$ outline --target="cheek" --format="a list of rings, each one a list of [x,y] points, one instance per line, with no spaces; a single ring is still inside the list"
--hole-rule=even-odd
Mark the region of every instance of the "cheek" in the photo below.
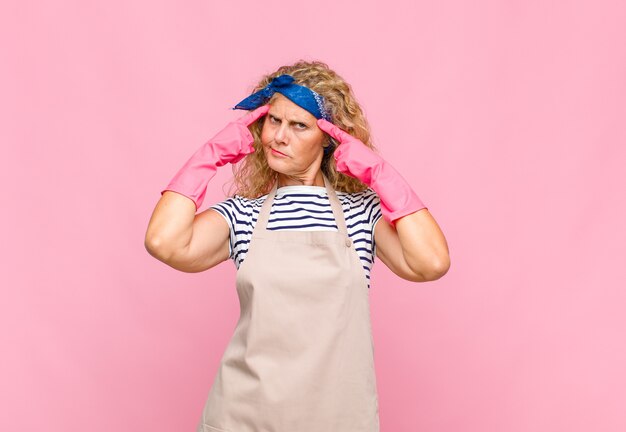
[[[270,140],[271,142],[271,134],[270,136],[269,129],[270,129],[267,125],[267,123],[264,123],[261,130],[261,140],[263,144],[267,144]]]
[[[309,137],[307,145],[311,152],[315,153],[319,151],[320,148],[322,148],[323,141],[323,137],[318,134],[311,134],[313,135]]]

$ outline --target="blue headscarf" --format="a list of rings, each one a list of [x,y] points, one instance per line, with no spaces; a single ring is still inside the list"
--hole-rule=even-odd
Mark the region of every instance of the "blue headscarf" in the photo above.
[[[277,92],[282,94],[296,104],[309,112],[318,119],[323,118],[330,122],[330,115],[326,109],[323,96],[308,88],[294,83],[295,79],[291,75],[283,74],[275,78],[264,88],[252,94],[237,104],[233,109],[242,109],[249,110],[254,109],[266,103],[273,94]]]
[[[332,123],[330,114],[326,108],[323,96],[305,86],[299,85],[294,83],[295,79],[292,75],[284,74],[274,78],[267,86],[244,99],[231,109],[239,109],[252,110],[266,103],[271,97],[276,92],[280,93],[297,105],[306,110],[318,119],[322,118]],[[324,147],[324,153],[327,154],[332,150],[332,146]]]

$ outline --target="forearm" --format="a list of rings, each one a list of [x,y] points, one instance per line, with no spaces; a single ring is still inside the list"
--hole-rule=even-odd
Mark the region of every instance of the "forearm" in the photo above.
[[[425,279],[432,280],[442,277],[449,270],[450,262],[448,245],[442,231],[427,208],[410,214],[395,220],[395,226],[402,248],[406,263],[417,274],[422,275]]]
[[[147,230],[145,240],[145,246],[149,253],[153,256],[166,259],[177,252],[186,248],[191,241],[196,210],[193,200],[179,193],[171,191],[166,191],[159,200],[152,214]]]

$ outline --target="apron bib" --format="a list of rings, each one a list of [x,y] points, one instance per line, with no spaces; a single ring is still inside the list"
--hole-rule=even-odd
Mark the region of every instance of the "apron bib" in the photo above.
[[[247,255],[237,272],[236,283],[240,306],[240,316],[232,337],[226,348],[203,410],[197,432],[379,432],[378,404],[367,280],[360,258],[348,235],[343,210],[333,188],[324,175],[324,182],[339,232],[270,230],[266,228],[277,187],[277,182],[263,204],[253,232]]]

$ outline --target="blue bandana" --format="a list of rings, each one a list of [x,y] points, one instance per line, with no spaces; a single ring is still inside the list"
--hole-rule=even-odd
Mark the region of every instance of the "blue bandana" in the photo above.
[[[237,104],[233,109],[239,109],[252,110],[266,103],[273,94],[277,92],[282,94],[294,103],[312,114],[318,119],[322,118],[332,123],[330,113],[325,109],[323,96],[308,88],[294,83],[295,78],[287,74],[283,74],[275,78],[264,88],[252,94]],[[331,145],[323,148],[326,156],[332,149]]]
[[[275,78],[264,88],[252,94],[237,104],[233,109],[239,109],[252,110],[264,104],[276,92],[280,93],[302,108],[308,111],[318,119],[323,118],[330,122],[330,113],[328,113],[324,105],[324,97],[309,88],[294,83],[294,79],[291,75],[283,74]]]

